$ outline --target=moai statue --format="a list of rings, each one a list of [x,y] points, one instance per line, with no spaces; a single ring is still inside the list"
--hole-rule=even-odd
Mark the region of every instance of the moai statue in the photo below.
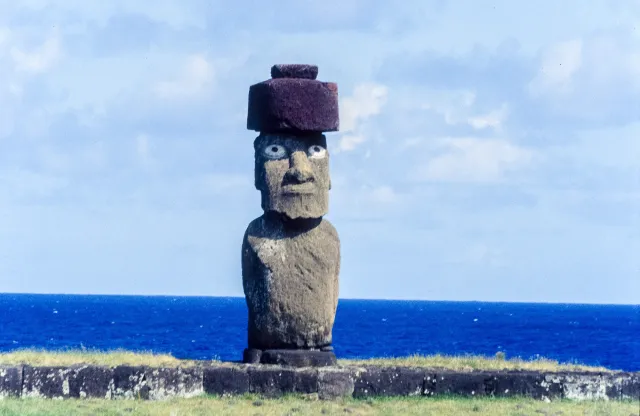
[[[331,187],[325,132],[338,130],[339,122],[337,84],[316,81],[318,67],[310,65],[274,65],[271,70],[272,79],[250,86],[247,128],[260,132],[254,142],[255,158],[255,186],[261,193],[261,203],[264,214],[250,223],[244,236],[242,248],[242,270],[244,291],[248,308],[248,347],[244,352],[243,362],[309,366],[335,365],[336,361],[332,346],[332,332],[338,300],[340,257],[340,242],[335,228],[322,217],[328,212],[328,194]]]

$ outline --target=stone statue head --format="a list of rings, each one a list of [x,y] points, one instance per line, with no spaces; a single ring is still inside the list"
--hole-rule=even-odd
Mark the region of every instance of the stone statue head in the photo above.
[[[255,185],[262,195],[262,207],[265,212],[276,212],[292,219],[318,219],[328,212],[328,192],[330,188],[328,157],[324,132],[339,131],[338,89],[336,83],[317,81],[318,67],[314,65],[286,64],[271,67],[271,79],[252,85],[249,90],[247,129],[261,132],[254,142],[255,156]]]
[[[326,145],[325,135],[318,133],[302,135],[298,134],[280,133],[276,134],[262,134],[254,140],[255,158],[255,187],[261,191],[262,209],[266,212],[270,211],[282,214],[291,219],[297,219],[320,218],[328,212],[328,192],[331,187],[329,172],[329,156]]]

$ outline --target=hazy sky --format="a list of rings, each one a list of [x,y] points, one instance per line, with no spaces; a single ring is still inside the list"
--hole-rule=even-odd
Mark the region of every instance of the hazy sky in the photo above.
[[[342,240],[341,297],[563,302],[640,303],[640,0],[497,1],[381,0],[178,1],[0,0],[0,292],[241,295],[240,246],[247,223],[261,214],[259,193],[253,188],[253,132],[246,130],[248,86],[269,78],[270,66],[277,63],[317,63],[321,80],[339,83],[342,132],[328,134],[333,183],[329,216]]]

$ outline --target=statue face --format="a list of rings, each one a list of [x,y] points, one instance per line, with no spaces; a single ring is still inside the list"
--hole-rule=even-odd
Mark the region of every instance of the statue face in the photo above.
[[[326,149],[326,139],[324,135],[304,136],[269,134],[260,136],[254,141],[255,155],[255,185],[262,195],[262,207],[264,211],[273,211],[283,214],[292,219],[303,218],[320,218],[328,212],[328,192],[331,186],[329,176],[328,153]]]

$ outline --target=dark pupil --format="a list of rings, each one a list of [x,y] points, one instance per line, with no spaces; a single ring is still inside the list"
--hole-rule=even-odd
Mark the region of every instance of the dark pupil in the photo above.
[[[271,151],[275,153],[278,152],[278,147],[274,146],[271,148]]]
[[[319,152],[320,150],[321,149],[317,146],[314,146],[313,150],[316,152]]]

